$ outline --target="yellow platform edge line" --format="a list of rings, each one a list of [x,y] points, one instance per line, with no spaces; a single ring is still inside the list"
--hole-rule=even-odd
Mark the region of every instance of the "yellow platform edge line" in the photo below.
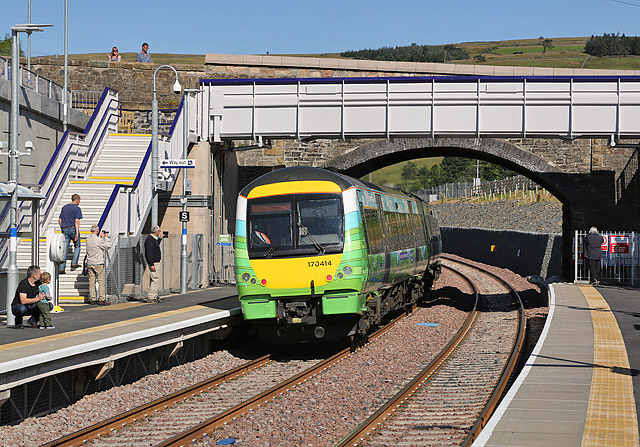
[[[189,312],[195,310],[204,308],[205,306],[196,305],[184,308],[136,318],[132,319],[79,330],[43,337],[31,340],[25,340],[0,346],[0,352],[16,349],[35,344],[77,336],[109,329],[131,325],[137,325],[138,323],[151,320],[179,314]],[[53,317],[55,320],[55,313]]]
[[[607,302],[593,286],[579,285],[579,289],[586,299],[590,309],[594,333],[594,365],[587,413],[581,445],[583,447],[616,446],[638,446],[640,442],[639,438],[637,416],[633,390],[633,386],[626,346],[616,319]]]
[[[113,136],[135,136],[148,137],[152,137],[152,134],[146,134],[128,133],[111,133],[108,135]]]
[[[135,180],[136,177],[117,177],[99,176],[92,176],[88,178],[91,179],[101,179],[118,180],[122,179]]]

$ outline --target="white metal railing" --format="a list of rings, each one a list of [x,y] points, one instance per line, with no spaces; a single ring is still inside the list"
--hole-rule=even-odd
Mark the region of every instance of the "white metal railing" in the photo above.
[[[60,102],[63,100],[63,93],[64,87],[38,74],[23,67],[20,67],[20,85],[23,87],[34,91],[53,100]],[[10,60],[0,56],[0,78],[11,81],[11,64]],[[72,105],[73,95],[71,90],[67,89],[68,95],[68,103]]]
[[[150,209],[152,193],[151,164],[151,143],[150,143],[133,185],[116,185],[99,223],[102,228],[108,228],[111,234],[129,236],[136,238],[140,235]],[[183,150],[183,122],[185,102],[184,96],[176,117],[168,135],[160,136],[158,144],[158,160],[182,158]],[[187,103],[188,111],[190,140],[194,141],[197,131],[197,108],[199,102],[197,98],[191,98]],[[170,172],[160,171],[164,179],[159,182],[161,189],[168,190],[172,188],[177,176],[177,169]],[[109,253],[113,259],[115,247],[113,245]]]
[[[636,285],[640,272],[640,233],[621,231],[607,231],[599,233],[604,237],[606,242],[602,247],[601,274],[600,282],[612,284],[618,283]],[[589,280],[588,263],[584,262],[583,254],[584,250],[583,241],[588,232],[575,230],[573,246],[574,277],[576,282]]]
[[[54,217],[53,215],[58,203],[67,187],[69,178],[84,179],[97,159],[97,155],[104,144],[108,133],[116,131],[117,127],[119,102],[117,92],[110,89],[105,89],[103,96],[99,102],[99,106],[94,112],[83,134],[73,134],[66,132],[44,173],[40,181],[42,194],[46,197],[41,203],[41,231],[45,231]]]
[[[92,110],[96,107],[100,99],[103,92],[98,91],[72,90],[73,98],[71,102],[71,107],[75,109],[79,109]]]
[[[640,76],[608,76],[450,77],[425,77],[301,79],[268,79],[200,80],[205,92],[202,119],[203,136],[217,142],[227,139],[285,138],[290,139],[321,138],[464,137],[489,137],[636,138],[640,137]]]

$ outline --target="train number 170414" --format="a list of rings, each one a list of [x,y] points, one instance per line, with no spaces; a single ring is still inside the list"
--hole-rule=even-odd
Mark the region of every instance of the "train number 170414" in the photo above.
[[[324,260],[320,261],[316,260],[317,261],[308,261],[308,266],[311,267],[330,266],[331,264],[331,260]]]

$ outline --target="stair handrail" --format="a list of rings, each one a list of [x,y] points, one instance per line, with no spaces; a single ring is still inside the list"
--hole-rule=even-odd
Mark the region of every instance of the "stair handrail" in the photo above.
[[[67,181],[71,171],[74,167],[76,176],[88,173],[108,133],[116,130],[118,114],[118,91],[109,88],[105,88],[99,102],[82,134],[66,132],[57,147],[39,182],[42,194],[46,197],[41,203],[41,231],[45,231],[53,218],[54,212],[68,183]]]
[[[79,171],[78,166],[84,165],[83,170],[85,174],[89,171],[103,142],[107,131],[116,131],[119,104],[117,91],[106,87],[82,134],[65,131],[57,146],[38,183],[42,193],[46,198],[40,202],[40,234],[45,234],[49,223],[57,216],[53,215],[65,189],[71,168],[75,165],[77,176]],[[0,266],[4,263],[8,246],[8,239],[1,239],[0,244]],[[17,227],[23,225],[25,218],[31,217],[21,213],[21,217]],[[3,217],[8,209],[8,202],[2,210]],[[20,202],[18,206],[22,208],[23,202]]]
[[[616,180],[616,203],[620,201],[628,188],[632,180],[635,176],[638,171],[639,165],[640,165],[639,160],[640,156],[639,149],[635,149],[624,168],[620,173]]]
[[[152,142],[150,142],[133,184],[116,184],[98,224],[102,228],[107,228],[112,236],[121,235],[137,238],[140,236],[150,209],[152,192],[151,175],[151,162],[150,164]],[[182,158],[183,144],[182,132],[174,133],[175,129],[183,129],[183,111],[185,102],[184,94],[171,127],[168,134],[160,136],[158,143],[158,159],[169,158]],[[187,102],[189,107],[189,133],[196,133],[197,118],[196,114],[197,100],[192,100]],[[175,184],[177,173],[175,169],[167,182],[170,185]],[[115,249],[115,243],[109,251],[110,255]],[[125,191],[129,194],[120,194]],[[109,267],[105,266],[106,272]]]

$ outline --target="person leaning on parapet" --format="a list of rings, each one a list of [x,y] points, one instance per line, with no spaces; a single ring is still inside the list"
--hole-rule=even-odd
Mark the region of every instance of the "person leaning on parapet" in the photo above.
[[[11,307],[11,311],[15,318],[15,328],[19,329],[23,329],[23,316],[30,315],[28,322],[30,326],[36,328],[40,312],[37,304],[40,300],[45,298],[45,293],[38,293],[38,285],[41,275],[40,269],[38,265],[33,265],[27,268],[27,277],[19,282]]]
[[[120,62],[121,60],[121,56],[119,53],[118,48],[114,46],[112,49],[111,53],[108,54],[108,61],[111,62]]]
[[[158,292],[160,283],[161,254],[160,245],[160,241],[162,238],[162,233],[159,226],[156,225],[151,228],[151,232],[145,241],[145,257],[150,270],[150,283],[148,295],[146,302],[159,302]]]
[[[149,45],[145,41],[142,45],[141,51],[136,55],[136,62],[150,63],[153,61],[152,60],[148,52]]]
[[[601,269],[600,261],[602,257],[602,251],[601,246],[604,242],[604,237],[599,234],[596,227],[591,227],[588,234],[584,240],[584,257],[588,262],[590,277],[590,284],[599,284]]]
[[[89,281],[89,296],[90,294],[89,304],[110,305],[106,298],[105,282],[104,261],[104,250],[109,249],[111,245],[109,238],[109,232],[104,229],[101,233],[98,225],[91,226],[91,234],[86,238],[87,266]],[[95,286],[97,278],[99,289],[99,298],[96,302],[96,291]]]
[[[59,223],[62,233],[65,237],[66,244],[65,255],[65,262],[60,264],[59,271],[60,275],[66,273],[66,255],[71,240],[74,240],[74,252],[71,265],[72,269],[80,267],[79,261],[80,253],[80,232],[79,227],[82,217],[82,212],[79,206],[81,199],[78,194],[73,194],[71,198],[71,202],[63,206],[59,218]]]

